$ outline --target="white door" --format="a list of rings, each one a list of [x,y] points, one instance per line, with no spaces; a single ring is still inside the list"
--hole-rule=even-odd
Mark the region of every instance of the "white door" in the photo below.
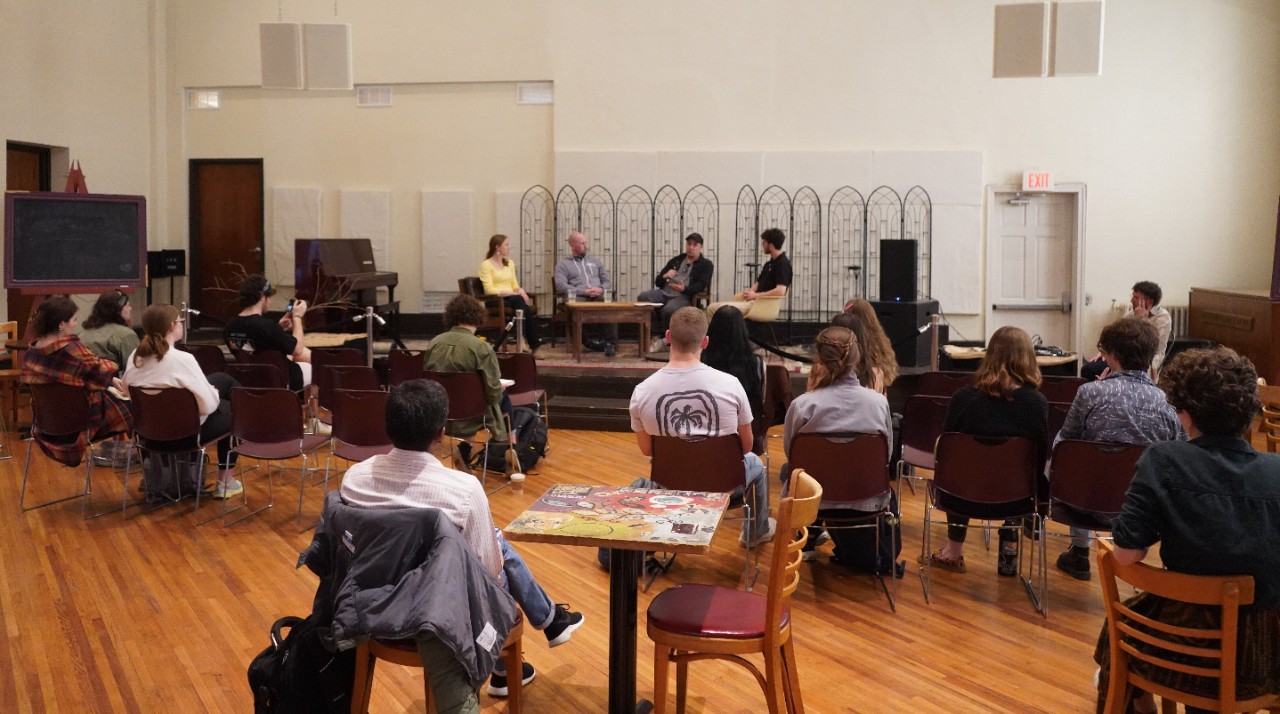
[[[1079,254],[1078,206],[1080,194],[1073,192],[1024,194],[1009,190],[992,189],[988,192],[989,202],[986,296],[985,306],[987,338],[1002,325],[1019,326],[1033,336],[1038,335],[1046,346],[1056,346],[1069,351],[1076,350],[1074,308],[1077,303]]]

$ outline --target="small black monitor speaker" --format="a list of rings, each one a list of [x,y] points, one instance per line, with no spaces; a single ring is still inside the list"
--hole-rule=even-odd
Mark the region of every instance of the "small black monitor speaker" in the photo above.
[[[885,240],[880,243],[880,284],[879,299],[883,301],[914,301],[917,296],[917,270],[918,244],[916,240]]]
[[[150,279],[185,276],[186,259],[185,250],[181,249],[169,250],[149,251],[147,255],[148,259],[148,271]]]

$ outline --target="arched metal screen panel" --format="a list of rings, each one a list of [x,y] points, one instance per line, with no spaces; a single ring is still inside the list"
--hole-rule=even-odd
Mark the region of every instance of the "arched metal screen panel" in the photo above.
[[[520,211],[520,235],[517,244],[517,266],[520,272],[519,279],[526,292],[540,296],[549,295],[553,292],[552,275],[554,269],[553,256],[553,245],[555,238],[555,202],[550,191],[540,184],[527,190],[522,197]]]
[[[780,186],[774,185],[767,188],[761,193],[757,209],[757,232],[755,240],[759,251],[759,234],[771,228],[779,228],[787,234],[788,240],[792,237],[791,215],[792,199],[789,193]],[[760,268],[768,259],[766,254],[759,252],[755,262],[746,266],[750,275],[744,287],[750,287],[758,275]],[[784,245],[784,249],[790,249],[790,243]]]
[[[827,237],[824,273],[826,277],[824,296],[824,313],[829,315],[840,311],[848,300],[855,297],[865,297],[865,201],[860,193],[851,187],[845,186],[834,192],[828,203]]]
[[[918,259],[917,263],[918,277],[917,299],[932,299],[931,273],[932,203],[928,193],[922,186],[915,186],[908,190],[903,202],[903,219],[902,238],[917,241],[918,249]]]
[[[653,200],[647,191],[635,184],[623,190],[616,201],[616,213],[614,225],[616,233],[617,255],[615,263],[616,270],[610,274],[619,300],[630,300],[648,288],[656,270],[653,227],[654,213]]]
[[[614,226],[615,212],[615,204],[612,194],[602,186],[596,184],[583,192],[580,211],[581,229],[590,239],[590,253],[601,260],[607,272],[612,276],[616,271],[616,257],[617,251]]]
[[[868,257],[867,284],[868,299],[875,300],[879,299],[880,262],[880,243],[887,240],[900,240],[902,225],[902,203],[898,193],[888,186],[881,186],[871,193],[867,200],[866,229]]]
[[[654,196],[654,246],[655,256],[666,256],[680,245],[683,238],[683,202],[677,189],[670,185],[663,185]]]
[[[823,252],[822,213],[821,202],[815,191],[807,186],[797,190],[791,204],[791,231],[784,247],[793,267],[793,282],[788,291],[788,320],[823,321],[822,296],[823,274],[821,267]]]
[[[730,266],[724,266],[733,276],[733,291],[737,293],[751,286],[756,276],[749,264],[759,265],[758,197],[753,188],[748,185],[739,190],[736,207],[734,243],[734,263]],[[727,299],[726,295],[718,299]]]
[[[576,190],[572,186],[566,185],[559,190],[556,199],[556,215],[555,236],[551,246],[550,264],[553,270],[560,257],[568,254],[567,239],[570,233],[581,229],[580,199]],[[539,293],[538,298],[543,305],[554,305],[554,286],[549,286],[546,294]]]
[[[711,188],[702,183],[693,187],[686,192],[683,199],[682,230],[681,239],[694,232],[698,233],[704,238],[704,253],[708,247],[719,246],[720,207],[718,197]]]

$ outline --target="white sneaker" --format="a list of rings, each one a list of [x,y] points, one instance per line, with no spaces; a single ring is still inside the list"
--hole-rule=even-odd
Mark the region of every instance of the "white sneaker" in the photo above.
[[[775,535],[777,523],[773,517],[769,517],[767,532],[757,537],[754,542],[749,547],[747,544],[747,534],[745,528],[739,539],[739,545],[744,548],[753,547],[770,540]]]
[[[231,479],[230,481],[222,482],[218,482],[211,497],[217,499],[227,499],[242,494],[244,490],[242,483],[236,479]]]

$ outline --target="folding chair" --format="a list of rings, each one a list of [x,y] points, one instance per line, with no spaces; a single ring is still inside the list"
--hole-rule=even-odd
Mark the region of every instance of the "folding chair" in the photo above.
[[[423,378],[440,383],[444,388],[449,398],[449,407],[446,419],[446,433],[457,442],[466,442],[472,447],[472,453],[483,453],[488,441],[479,441],[475,437],[482,430],[487,432],[491,440],[494,432],[488,421],[487,402],[483,384],[479,375],[473,372],[445,372],[423,371]],[[461,424],[477,422],[481,425],[469,434],[460,435],[456,428]],[[481,475],[482,487],[487,485],[487,458],[481,458]],[[510,484],[505,484],[494,491],[505,487]]]
[[[905,479],[914,494],[913,480],[926,480],[914,473],[916,469],[934,470],[935,465],[934,450],[938,438],[942,433],[950,403],[950,397],[916,395],[908,398],[904,406],[900,430],[901,448],[902,452],[898,464],[898,480]]]
[[[1047,419],[1047,430],[1049,443],[1053,443],[1064,424],[1070,410],[1071,403],[1051,402],[1048,403]]]
[[[207,375],[219,372],[225,372],[228,363],[226,357],[221,348],[216,345],[204,344],[195,344],[183,342],[178,344],[178,349],[188,352],[194,356],[203,373]]]
[[[934,477],[929,483],[924,512],[923,563],[919,571],[926,603],[930,597],[931,564],[927,554],[932,553],[930,526],[935,523],[947,524],[947,520],[935,521],[930,518],[934,510],[981,520],[980,524],[970,524],[966,528],[997,529],[1004,526],[987,522],[1031,517],[1035,532],[1041,531],[1035,445],[1028,439],[1016,437],[988,437],[949,432],[941,435],[937,445]],[[1018,574],[1035,609],[1043,615],[1048,616],[1043,604],[1048,582],[1044,558],[1039,559],[1038,590],[1034,586],[1031,578],[1023,574],[1024,548],[1019,548]],[[1032,572],[1036,566],[1035,550],[1032,546],[1027,571]],[[961,506],[956,499],[982,506],[980,512]],[[1016,530],[1020,539],[1022,529]]]
[[[172,457],[174,469],[181,469],[183,465],[181,457],[193,452],[197,454],[195,466],[201,476],[200,481],[202,485],[206,457],[205,448],[228,435],[230,431],[215,435],[206,441],[200,439],[201,424],[199,410],[194,394],[184,388],[142,388],[131,385],[129,389],[134,426],[135,443],[139,451],[150,451],[154,458],[165,456]],[[217,516],[201,521],[199,515],[202,494],[199,486],[195,491],[194,519],[198,525]],[[126,464],[123,510],[128,508],[128,483],[132,454],[131,449]],[[166,498],[171,504],[184,497],[181,491],[182,479],[180,473],[177,482],[179,489],[176,498]]]
[[[273,365],[261,363],[236,362],[228,363],[223,371],[233,378],[241,387],[260,389],[287,389],[288,384],[286,375]]]
[[[822,486],[823,498],[816,522],[829,529],[875,528],[876,566],[872,574],[883,590],[892,611],[896,611],[897,579],[894,575],[896,562],[887,563],[894,584],[892,594],[885,582],[880,561],[880,526],[882,521],[894,526],[900,519],[900,514],[892,510],[892,499],[887,499],[884,507],[876,511],[861,511],[844,508],[832,508],[828,505],[863,501],[893,492],[888,465],[889,449],[887,438],[881,433],[799,433],[791,441],[790,469],[805,471]],[[890,548],[897,553],[896,538]]]
[[[238,455],[266,462],[269,498],[268,504],[228,522],[225,517],[230,513],[248,507],[248,492],[243,493],[243,504],[228,512],[225,499],[221,510],[225,527],[274,506],[274,491],[270,465],[272,461],[283,461],[298,457],[302,459],[299,489],[297,521],[300,527],[306,479],[307,456],[328,441],[326,436],[304,434],[302,416],[295,393],[287,389],[238,388],[232,390],[232,434],[235,440],[234,450]],[[242,465],[239,474],[244,472]]]
[[[963,387],[973,385],[975,372],[943,371],[932,371],[919,375],[916,390],[917,395],[944,397],[950,397],[958,390]]]
[[[1077,390],[1087,381],[1082,378],[1061,376],[1043,376],[1039,390],[1046,398],[1050,402],[1064,403],[1069,405],[1074,400]]]
[[[536,361],[531,353],[503,353],[497,355],[500,371],[502,378],[511,380],[515,383],[506,390],[513,406],[532,406],[538,411],[544,422],[549,428],[549,420],[546,391],[537,387],[538,383]]]
[[[351,348],[316,348],[311,351],[312,367],[312,384],[318,405],[321,411],[317,416],[322,423],[330,423],[329,411],[332,403],[332,390],[330,371],[333,367],[344,366],[367,366],[365,355],[362,351]]]
[[[52,383],[48,384],[30,384],[33,416],[32,437],[29,441],[20,492],[20,506],[24,512],[78,498],[82,498],[81,511],[83,516],[88,519],[114,512],[114,508],[89,514],[89,498],[92,491],[92,477],[93,461],[89,452],[93,445],[113,438],[116,434],[106,435],[94,441],[93,436],[95,427],[92,421],[87,388],[79,386]],[[77,467],[82,460],[85,465],[85,479],[82,491],[31,506],[25,504],[32,452],[37,440],[56,448],[46,452],[52,459],[67,467]],[[59,447],[80,458],[68,456],[66,461],[54,455]]]
[[[374,456],[388,453],[393,447],[386,431],[385,408],[388,393],[380,390],[353,390],[341,389],[334,392],[331,451],[330,456],[326,458],[324,488],[328,492],[330,460],[335,457],[351,462],[363,461]]]
[[[412,350],[392,349],[388,356],[388,386],[395,386],[409,380],[423,378],[425,370],[424,368],[425,350]]]

